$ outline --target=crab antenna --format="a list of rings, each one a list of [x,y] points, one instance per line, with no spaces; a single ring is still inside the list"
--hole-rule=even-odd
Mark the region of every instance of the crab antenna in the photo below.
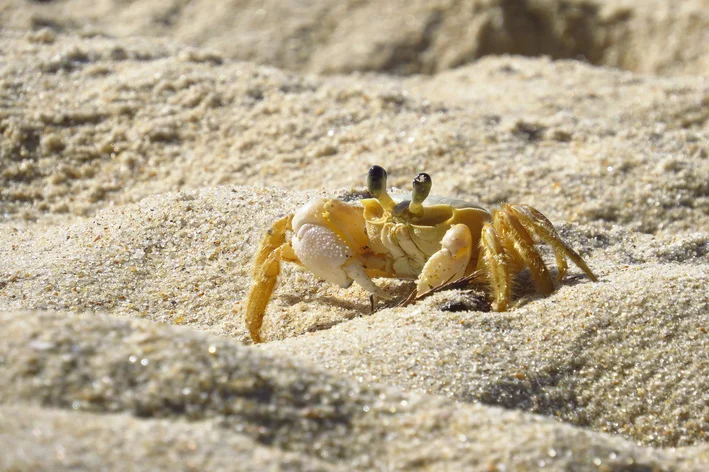
[[[410,213],[416,216],[420,216],[423,212],[423,203],[429,194],[432,186],[432,182],[430,176],[425,173],[420,173],[413,181],[413,186],[412,199],[408,207]]]
[[[386,191],[387,173],[383,167],[375,165],[369,169],[367,183],[368,187],[368,190],[373,197],[377,199],[385,210],[390,211],[393,209],[396,204]]]

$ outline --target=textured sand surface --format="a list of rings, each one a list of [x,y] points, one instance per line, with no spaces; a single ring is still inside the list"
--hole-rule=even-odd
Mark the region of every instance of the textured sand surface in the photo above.
[[[239,35],[210,22],[200,1],[172,10],[149,3],[74,2],[6,4],[0,44],[0,443],[0,470],[184,469],[199,470],[706,470],[709,465],[709,89],[700,34],[706,34],[705,2],[658,2],[653,15],[631,3],[527,1],[525,12],[562,23],[600,15],[617,35],[598,48],[602,27],[593,27],[596,55],[574,49],[563,27],[547,28],[568,42],[548,38],[538,44],[559,49],[467,51],[447,47],[443,33],[454,34],[455,7],[470,13],[473,3],[482,24],[493,14],[529,21],[508,2],[410,3],[400,14],[381,17],[398,25],[411,15],[410,29],[365,23],[374,2],[342,3],[346,16],[314,1],[295,18],[289,2],[275,19],[267,1],[256,5],[268,13],[261,21],[238,14]],[[338,197],[353,203],[363,195],[367,168],[375,163],[387,168],[391,185],[407,190],[417,171],[431,173],[435,192],[491,206],[504,201],[529,203],[543,211],[601,279],[593,284],[575,267],[554,294],[542,299],[523,280],[517,305],[507,313],[486,312],[482,291],[444,291],[414,305],[370,314],[367,292],[330,286],[294,267],[286,265],[263,324],[264,345],[252,346],[242,318],[252,254],[270,223],[314,197]],[[492,55],[455,69],[477,57],[503,51],[570,57],[582,54],[594,62],[669,75],[644,75],[580,62]],[[307,75],[286,69],[321,72],[440,72],[431,76]],[[640,56],[636,48],[659,41],[644,21],[676,40]],[[386,290],[403,296],[412,283],[377,279]],[[436,34],[418,20],[439,10]],[[255,41],[260,27],[283,35]],[[378,44],[379,27],[398,32]],[[174,39],[128,37],[134,34],[173,35]],[[432,41],[422,49],[408,30]],[[371,57],[371,47],[400,61]],[[223,16],[244,6],[237,2],[224,7]],[[95,29],[119,38],[89,35]],[[159,9],[171,20],[155,21]],[[302,60],[283,50],[294,46]]]

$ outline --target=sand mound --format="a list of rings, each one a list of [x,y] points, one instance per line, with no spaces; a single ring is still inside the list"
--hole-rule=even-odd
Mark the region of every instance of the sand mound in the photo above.
[[[601,221],[647,232],[709,228],[709,154],[706,106],[707,85],[702,78],[667,78],[641,77],[571,62],[496,57],[431,79],[392,80],[384,77],[323,79],[289,75],[276,70],[223,60],[163,41],[60,38],[47,45],[23,38],[6,38],[9,52],[1,88],[3,104],[0,188],[0,210],[7,218],[35,220],[40,215],[90,215],[106,205],[134,202],[148,195],[218,184],[256,185],[295,189],[362,187],[368,166],[379,163],[389,171],[392,185],[408,188],[415,173],[425,170],[434,178],[434,192],[490,205],[503,201],[526,202],[537,207],[554,220]]]
[[[14,359],[0,368],[3,401],[34,405],[19,414],[16,409],[0,408],[0,436],[13,446],[2,460],[6,467],[92,468],[98,464],[163,469],[184,463],[194,468],[233,466],[241,471],[264,467],[273,470],[349,470],[429,468],[435,470],[453,467],[508,468],[592,468],[597,466],[650,468],[693,463],[683,454],[706,454],[706,447],[670,453],[654,452],[606,435],[591,433],[540,417],[478,405],[453,404],[434,397],[409,394],[343,379],[281,356],[275,357],[232,341],[206,336],[197,332],[97,316],[18,312],[0,314],[3,325],[0,356]]]

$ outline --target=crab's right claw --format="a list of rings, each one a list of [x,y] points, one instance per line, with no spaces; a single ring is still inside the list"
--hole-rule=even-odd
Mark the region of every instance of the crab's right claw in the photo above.
[[[375,285],[372,281],[358,257],[365,251],[368,243],[364,221],[359,211],[348,205],[336,200],[313,200],[294,213],[292,225],[294,234],[291,244],[298,261],[310,272],[321,279],[347,289],[354,281],[369,292],[381,298],[387,299],[392,298]]]
[[[271,229],[265,235],[253,260],[252,279],[252,285],[248,296],[245,317],[245,323],[254,342],[261,343],[260,331],[265,313],[266,307],[275,288],[280,270],[280,263],[283,256],[284,246],[289,246],[285,241],[286,232],[291,226],[292,214],[275,222]]]

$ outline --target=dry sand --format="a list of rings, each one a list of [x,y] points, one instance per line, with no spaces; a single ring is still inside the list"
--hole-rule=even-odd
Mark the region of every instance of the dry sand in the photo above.
[[[625,24],[634,35],[623,44],[627,62],[597,59],[593,62],[671,75],[646,75],[571,61],[493,55],[446,72],[485,53],[447,60],[462,52],[447,47],[440,34],[421,52],[412,38],[399,38],[415,52],[397,52],[405,66],[362,65],[357,47],[343,68],[347,40],[368,48],[360,36],[377,41],[361,23],[345,23],[310,49],[291,41],[307,59],[291,65],[282,51],[244,48],[257,26],[228,37],[225,26],[199,41],[186,33],[187,7],[156,33],[212,47],[208,50],[164,38],[138,38],[151,16],[132,22],[144,1],[118,10],[110,26],[105,14],[111,2],[95,2],[96,10],[62,10],[66,2],[20,8],[10,1],[0,44],[0,469],[9,470],[183,469],[196,470],[704,470],[709,468],[709,87],[701,41],[665,69],[632,48],[653,29],[638,27],[639,17],[674,32],[680,19],[693,25],[671,45],[687,44],[706,32],[703,2],[658,2],[655,16],[627,1],[625,17],[603,2],[568,2],[585,13],[603,11],[607,23]],[[392,185],[405,189],[418,171],[431,173],[435,192],[493,206],[503,201],[530,203],[544,212],[601,278],[593,284],[575,268],[555,293],[545,299],[526,293],[508,313],[481,312],[480,292],[444,291],[414,305],[370,314],[367,294],[359,288],[339,289],[286,265],[263,324],[267,344],[252,346],[242,319],[252,253],[270,223],[314,197],[331,196],[357,203],[370,165],[387,167]],[[431,76],[352,75],[318,76],[285,71],[441,71]],[[528,2],[547,18],[563,19],[561,2]],[[302,12],[309,25],[320,25],[316,12],[328,11],[321,0]],[[410,283],[378,280],[385,289],[402,295]],[[398,16],[416,18],[430,5],[413,3]],[[283,37],[268,44],[282,49],[292,26],[284,20]],[[53,29],[38,28],[46,12],[55,13]],[[452,13],[439,20],[452,35]],[[88,33],[94,28],[120,37],[113,39]],[[281,68],[236,61],[243,57]],[[475,2],[496,13],[495,2]],[[192,32],[207,25],[196,18]],[[611,44],[597,57],[611,57]]]
[[[576,59],[634,71],[677,75],[709,73],[709,0],[699,0],[343,0],[233,0],[226,2],[211,0],[126,1],[122,0],[61,0],[28,2],[24,0],[5,0],[0,8],[0,27],[36,29],[45,27],[87,35],[170,37],[180,42],[219,51],[231,58],[271,65],[286,69],[319,73],[347,73],[361,71],[378,71],[399,74],[439,72],[465,64],[487,55],[512,54]]]

